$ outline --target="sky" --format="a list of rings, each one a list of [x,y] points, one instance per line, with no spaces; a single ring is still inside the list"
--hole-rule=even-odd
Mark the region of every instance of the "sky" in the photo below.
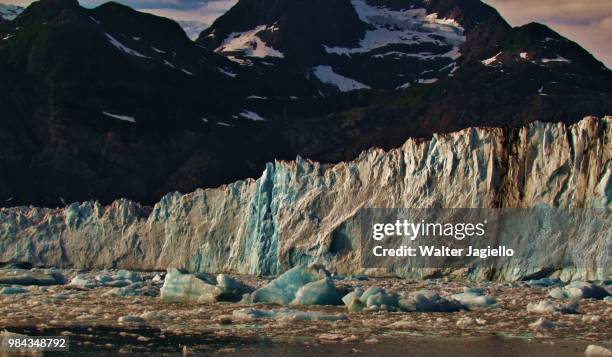
[[[495,7],[510,24],[518,26],[534,21],[546,24],[564,36],[577,42],[612,69],[612,0],[483,0],[487,3]],[[209,24],[235,4],[238,0],[117,0],[117,1],[143,11],[181,21],[197,21]],[[0,0],[0,2],[26,6],[33,1],[30,0]],[[95,6],[105,2],[104,0],[79,0],[83,6]]]

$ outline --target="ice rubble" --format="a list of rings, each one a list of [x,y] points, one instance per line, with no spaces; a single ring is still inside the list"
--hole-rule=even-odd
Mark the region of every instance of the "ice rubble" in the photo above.
[[[540,279],[534,279],[526,281],[526,284],[532,287],[542,287],[559,286],[563,285],[563,283],[560,279],[556,278],[542,278]]]
[[[450,300],[443,297],[437,293],[429,290],[421,290],[400,299],[399,305],[403,310],[407,311],[430,312],[455,312],[464,309],[464,306],[459,302],[455,300]]]
[[[564,314],[574,314],[578,313],[579,305],[577,301],[570,302],[566,304],[557,304],[552,302],[548,300],[542,300],[537,303],[529,303],[527,306],[527,311],[540,314],[551,314],[557,312]]]
[[[602,287],[592,283],[580,281],[575,281],[563,287],[558,287],[553,289],[549,292],[549,296],[556,299],[596,299],[600,300],[605,298],[610,295],[609,291]]]
[[[89,289],[101,286],[117,288],[127,287],[133,285],[133,284],[142,282],[142,278],[138,273],[126,270],[120,270],[113,274],[104,271],[92,278],[83,274],[78,274],[71,279],[69,285]],[[133,288],[137,288],[135,285]]]
[[[591,356],[608,357],[612,357],[612,351],[604,347],[596,345],[589,345],[584,352],[585,356]]]
[[[211,303],[221,301],[229,301],[236,302],[240,300],[244,294],[248,292],[249,288],[243,284],[228,276],[223,274],[219,274],[215,281],[204,276],[184,273],[176,269],[169,269],[160,292],[162,301],[196,301],[206,303]]]
[[[464,306],[469,309],[482,308],[497,307],[497,300],[494,298],[486,295],[486,290],[482,288],[464,288],[464,292],[462,293],[451,295],[451,298],[457,300]]]
[[[43,270],[11,269],[0,269],[0,284],[7,285],[39,285],[43,286],[63,284],[65,279],[61,272],[53,269]]]
[[[11,295],[27,293],[28,291],[29,290],[19,287],[4,287],[0,288],[0,295]]]
[[[326,314],[322,312],[314,311],[310,311],[306,312],[294,310],[288,308],[284,308],[268,310],[249,308],[244,308],[233,311],[232,318],[238,321],[246,322],[258,319],[272,319],[296,321],[330,321],[347,320],[347,316],[344,314]]]

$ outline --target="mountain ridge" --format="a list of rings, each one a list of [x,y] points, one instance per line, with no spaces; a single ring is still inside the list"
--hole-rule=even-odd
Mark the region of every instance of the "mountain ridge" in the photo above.
[[[294,159],[297,155],[326,163],[348,162],[370,147],[389,149],[403,144],[407,138],[429,138],[433,135],[475,126],[518,127],[537,120],[571,124],[588,115],[603,116],[612,113],[612,72],[576,44],[537,24],[511,29],[495,10],[475,0],[440,0],[426,3],[442,15],[418,8],[398,10],[407,3],[424,6],[422,1],[362,0],[314,3],[314,8],[330,6],[322,19],[343,15],[351,25],[333,35],[339,38],[324,42],[313,36],[309,45],[291,44],[297,53],[309,51],[310,46],[319,46],[318,55],[299,63],[283,48],[276,49],[268,41],[284,41],[283,23],[259,22],[225,30],[240,33],[249,52],[263,57],[216,51],[220,37],[210,49],[191,42],[176,22],[131,10],[123,5],[111,4],[85,10],[70,0],[40,0],[11,22],[0,24],[0,44],[0,75],[8,79],[0,84],[0,137],[5,144],[0,150],[0,205],[32,204],[48,206],[94,198],[106,203],[123,196],[149,205],[172,191],[190,192],[199,187],[214,187],[248,177],[257,177],[269,161]],[[282,17],[287,5],[296,15],[306,9],[303,0],[272,1],[276,9],[243,0],[235,6],[257,5],[268,20]],[[458,6],[479,8],[471,24],[467,13],[463,25],[449,17]],[[288,31],[307,32],[308,26]],[[264,28],[253,33],[251,26]]]

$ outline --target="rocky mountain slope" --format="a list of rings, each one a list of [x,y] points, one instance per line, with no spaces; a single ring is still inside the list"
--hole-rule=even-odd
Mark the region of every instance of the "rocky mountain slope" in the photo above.
[[[574,125],[534,123],[520,129],[472,128],[450,134],[436,135],[430,140],[409,140],[399,148],[388,151],[373,149],[363,153],[355,161],[333,165],[324,165],[299,158],[295,162],[270,162],[259,179],[240,181],[214,189],[199,190],[187,195],[169,194],[152,208],[127,200],[119,200],[108,206],[92,201],[57,209],[26,207],[0,209],[0,261],[22,261],[49,266],[85,268],[103,268],[118,267],[143,270],[176,267],[197,271],[274,275],[298,264],[320,262],[333,272],[347,274],[360,272],[359,241],[361,234],[357,214],[363,207],[485,207],[589,207],[612,208],[612,118],[588,117]],[[594,236],[579,230],[571,242],[582,249],[569,249],[563,253],[574,264],[563,271],[564,277],[605,278],[609,272],[609,236]],[[548,273],[549,266],[517,266],[500,268],[488,277],[511,280]],[[547,249],[537,249],[537,255],[529,258],[536,262],[550,253]],[[404,276],[416,273],[408,267],[392,272]],[[417,269],[416,275],[432,273]]]
[[[122,197],[150,205],[171,191],[190,192],[200,187],[212,187],[259,175],[269,161],[294,159],[297,155],[329,164],[355,159],[362,151],[375,147],[387,149],[401,146],[408,138],[429,139],[433,134],[451,132],[474,126],[517,127],[533,121],[574,123],[588,115],[603,116],[612,113],[612,73],[582,48],[541,25],[533,24],[513,29],[492,8],[477,0],[340,0],[336,1],[270,0],[242,0],[201,35],[197,43],[190,41],[177,23],[110,2],[92,10],[80,7],[76,0],[42,0],[32,4],[14,20],[0,24],[0,141],[0,206],[33,205],[52,207],[95,198],[105,204]]]

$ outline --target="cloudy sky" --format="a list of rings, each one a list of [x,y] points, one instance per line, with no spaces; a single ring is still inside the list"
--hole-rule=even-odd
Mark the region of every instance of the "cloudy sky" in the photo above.
[[[520,25],[534,21],[546,24],[563,35],[579,43],[598,58],[606,63],[608,67],[612,69],[612,0],[483,0],[498,9],[503,16],[514,26]],[[217,17],[232,6],[238,0],[118,0],[118,1],[143,11],[180,20],[200,21],[209,24]],[[32,0],[0,0],[0,2],[9,3],[25,6]],[[79,0],[85,6],[94,6],[106,1],[102,0]]]

